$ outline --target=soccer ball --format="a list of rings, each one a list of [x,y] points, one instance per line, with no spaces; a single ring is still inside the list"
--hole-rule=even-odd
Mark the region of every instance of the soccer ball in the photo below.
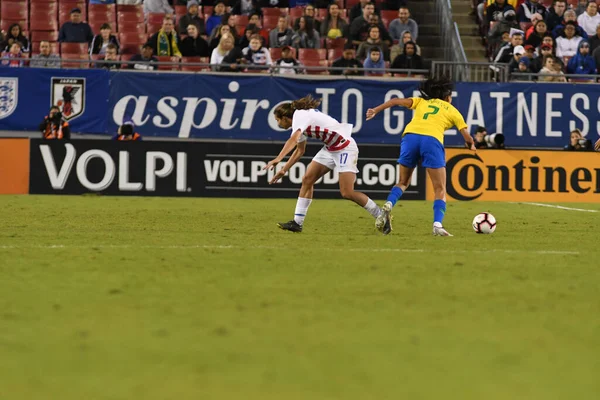
[[[481,234],[490,234],[494,232],[496,228],[496,221],[495,217],[491,214],[486,212],[484,212],[475,216],[472,223],[473,228],[476,233]]]

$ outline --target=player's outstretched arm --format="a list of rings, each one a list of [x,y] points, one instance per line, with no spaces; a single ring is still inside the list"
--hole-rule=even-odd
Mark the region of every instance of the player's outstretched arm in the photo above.
[[[598,139],[595,144],[594,147],[594,148],[596,151],[600,151],[600,139]]]
[[[408,108],[412,106],[413,102],[411,98],[406,99],[402,98],[393,98],[382,104],[374,108],[367,109],[366,118],[367,121],[371,119],[380,112],[388,108],[395,106],[400,106]]]
[[[464,128],[460,130],[460,132],[463,137],[465,141],[465,144],[467,148],[473,151],[476,151],[474,140],[469,133],[468,128]]]
[[[304,154],[306,149],[306,145],[307,141],[302,142],[298,143],[296,148],[283,168],[277,173],[274,176],[268,184],[273,184],[280,180],[289,170]]]
[[[293,133],[291,137],[287,140],[278,156],[274,159],[268,162],[267,165],[262,169],[265,170],[272,169],[280,162],[297,146],[299,137],[302,133],[301,129]]]

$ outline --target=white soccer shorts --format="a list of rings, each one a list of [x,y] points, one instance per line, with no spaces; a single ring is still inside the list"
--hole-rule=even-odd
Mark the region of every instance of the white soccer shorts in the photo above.
[[[333,152],[329,151],[325,146],[314,156],[313,161],[323,165],[332,170],[337,169],[339,173],[346,172],[359,173],[357,166],[359,151],[357,144],[353,142],[345,148],[341,150]]]

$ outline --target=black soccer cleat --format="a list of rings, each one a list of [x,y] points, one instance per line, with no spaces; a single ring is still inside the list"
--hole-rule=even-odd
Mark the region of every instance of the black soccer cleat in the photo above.
[[[285,230],[298,233],[302,232],[302,225],[300,225],[293,220],[291,220],[291,221],[283,223],[278,223],[278,227],[283,230]]]

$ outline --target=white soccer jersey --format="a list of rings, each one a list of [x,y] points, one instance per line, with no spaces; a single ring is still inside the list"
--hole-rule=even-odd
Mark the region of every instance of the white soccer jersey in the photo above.
[[[298,139],[298,143],[305,141],[308,137],[315,138],[323,142],[329,151],[338,151],[347,147],[352,141],[351,137],[353,125],[340,123],[335,119],[315,109],[308,110],[298,110],[294,112],[292,123],[292,136],[297,130],[301,130],[302,134]]]

